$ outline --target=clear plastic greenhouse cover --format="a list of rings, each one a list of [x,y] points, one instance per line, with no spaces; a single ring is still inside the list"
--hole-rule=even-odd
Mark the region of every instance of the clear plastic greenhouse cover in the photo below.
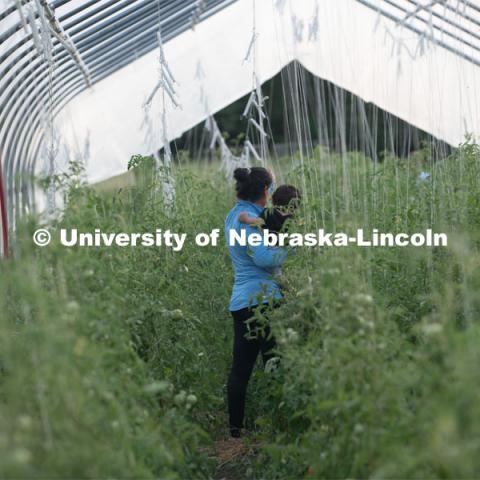
[[[468,135],[480,136],[480,0],[327,0],[216,0],[92,1],[0,0],[0,157],[2,169],[2,225],[5,229],[7,212],[11,226],[16,216],[36,208],[33,175],[41,171],[51,175],[62,169],[70,157],[85,157],[89,180],[96,181],[124,172],[131,154],[150,154],[209,117],[210,132],[216,133],[212,115],[249,92],[260,91],[262,84],[295,60],[318,78],[324,79],[385,111],[455,147]],[[261,158],[252,142],[244,144],[252,158]],[[261,118],[262,93],[253,98]],[[262,135],[262,126],[252,118],[251,125]],[[301,112],[292,120],[301,129]]]

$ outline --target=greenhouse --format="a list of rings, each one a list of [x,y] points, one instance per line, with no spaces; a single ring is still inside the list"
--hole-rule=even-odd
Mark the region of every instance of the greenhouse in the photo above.
[[[0,476],[4,478],[315,479],[349,478],[480,478],[478,350],[480,295],[480,0],[0,0],[0,379]]]

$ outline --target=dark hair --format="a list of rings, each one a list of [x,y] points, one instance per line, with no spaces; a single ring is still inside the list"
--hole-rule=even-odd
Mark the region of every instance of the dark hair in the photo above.
[[[262,167],[253,167],[251,168],[236,168],[233,176],[236,182],[236,192],[239,199],[255,202],[262,198],[266,189],[272,184],[272,176],[268,170]]]
[[[291,185],[280,185],[275,191],[272,196],[272,202],[274,206],[278,206],[287,207],[292,202],[294,206],[297,206],[299,201],[301,200],[301,195],[298,189]],[[293,203],[292,200],[296,200]]]

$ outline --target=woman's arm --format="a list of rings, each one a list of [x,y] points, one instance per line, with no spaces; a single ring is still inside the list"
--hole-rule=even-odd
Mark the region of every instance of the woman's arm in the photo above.
[[[273,247],[269,247],[262,243],[257,246],[247,246],[250,252],[254,263],[259,267],[264,268],[276,268],[281,266],[287,258],[288,254],[287,250],[283,248]],[[246,226],[247,238],[253,233],[258,234],[258,229]]]

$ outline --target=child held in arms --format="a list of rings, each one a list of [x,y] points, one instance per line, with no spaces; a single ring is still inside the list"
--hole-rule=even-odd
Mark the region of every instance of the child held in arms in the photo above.
[[[273,233],[286,233],[288,229],[288,224],[287,220],[292,219],[297,208],[301,200],[301,195],[298,189],[291,185],[281,185],[276,189],[272,195],[272,201],[273,207],[264,209],[258,217],[252,217],[246,212],[241,212],[238,217],[240,222],[261,227]],[[273,273],[282,288],[287,287],[282,280],[282,271],[279,267]]]
[[[286,232],[288,228],[285,224],[287,220],[292,218],[299,205],[301,199],[301,195],[298,189],[291,185],[281,185],[276,189],[272,195],[272,200],[273,208],[265,208],[258,217],[250,217],[247,212],[241,212],[239,216],[239,221],[249,225],[256,225],[275,233]]]

